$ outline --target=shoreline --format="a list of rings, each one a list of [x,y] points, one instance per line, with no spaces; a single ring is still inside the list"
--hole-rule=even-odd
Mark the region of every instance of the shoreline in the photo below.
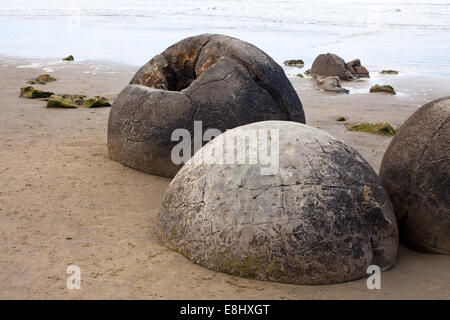
[[[0,234],[2,242],[0,264],[0,298],[7,299],[307,299],[450,299],[450,289],[445,285],[450,279],[448,271],[450,257],[417,253],[400,245],[398,264],[381,275],[381,290],[368,290],[364,279],[334,285],[304,286],[250,280],[211,271],[195,264],[159,244],[155,235],[156,218],[163,193],[170,180],[143,173],[123,166],[109,159],[106,144],[107,121],[110,108],[65,110],[61,109],[47,110],[43,101],[19,98],[19,88],[27,85],[25,80],[46,73],[58,78],[56,82],[35,86],[40,89],[69,94],[101,95],[113,100],[139,67],[100,61],[79,61],[34,67],[22,67],[41,60],[11,58],[7,63],[0,55],[0,113],[0,179],[5,182],[0,185]],[[307,124],[321,129],[339,138],[362,154],[377,172],[384,152],[392,138],[361,132],[352,132],[345,129],[345,122],[337,122],[334,117],[347,116],[349,121],[389,122],[397,128],[419,107],[425,103],[450,93],[450,78],[412,77],[405,76],[389,76],[395,88],[406,94],[394,96],[364,92],[369,82],[342,82],[343,86],[357,92],[349,95],[318,91],[312,79],[289,77],[301,100],[305,110]],[[71,264],[78,264],[82,271],[81,290],[67,290],[66,285],[66,267]]]

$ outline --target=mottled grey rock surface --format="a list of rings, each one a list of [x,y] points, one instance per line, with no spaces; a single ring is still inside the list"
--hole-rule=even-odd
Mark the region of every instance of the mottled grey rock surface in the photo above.
[[[316,80],[316,82],[317,88],[321,89],[325,91],[329,91],[339,93],[349,93],[349,90],[342,87],[340,83],[339,77],[335,76],[318,76]]]
[[[184,128],[193,133],[193,121],[202,121],[203,128],[215,128],[222,131],[246,124],[266,120],[288,120],[305,123],[305,117],[300,99],[280,66],[261,50],[250,44],[237,39],[221,35],[204,34],[187,38],[173,45],[151,60],[138,71],[132,79],[130,85],[123,89],[113,104],[108,123],[108,138],[109,154],[111,158],[126,165],[149,173],[168,177],[172,177],[182,167],[171,162],[170,151],[177,142],[171,142],[171,134],[175,128]]]
[[[366,268],[372,264],[379,265],[383,271],[393,266],[396,260],[398,247],[397,225],[392,206],[375,172],[360,154],[337,139],[318,129],[293,122],[279,121],[265,121],[248,125],[228,131],[206,145],[188,161],[171,182],[163,198],[158,219],[158,235],[164,244],[206,268],[248,278],[297,284],[324,284],[337,283],[356,279],[366,276]],[[274,175],[261,175],[262,164],[197,164],[201,156],[219,148],[222,141],[220,137],[230,137],[237,129],[268,129],[279,131],[279,169]]]
[[[400,127],[385,153],[380,170],[380,178],[393,204],[398,221],[401,241],[413,249],[426,252],[450,254],[450,96],[427,103],[419,109]]]

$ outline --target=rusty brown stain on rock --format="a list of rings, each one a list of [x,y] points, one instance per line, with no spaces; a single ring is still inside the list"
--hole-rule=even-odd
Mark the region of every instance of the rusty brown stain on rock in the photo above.
[[[372,193],[370,187],[366,186],[363,186],[362,194],[363,202],[364,204],[368,204],[374,201]]]
[[[206,70],[211,66],[213,65],[218,61],[218,57],[215,55],[214,54],[211,58],[206,61],[206,63],[204,63],[201,67],[201,71],[202,73]]]
[[[142,77],[141,84],[150,87],[166,90],[168,89],[168,85],[166,79],[165,81],[165,77],[162,77],[160,73],[156,70],[152,70],[148,72],[143,74]]]

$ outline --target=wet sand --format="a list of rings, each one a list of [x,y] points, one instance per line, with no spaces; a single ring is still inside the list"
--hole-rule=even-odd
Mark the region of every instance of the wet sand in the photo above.
[[[65,110],[59,109],[47,110],[43,101],[18,98],[19,88],[26,85],[26,79],[50,72],[59,81],[35,87],[59,93],[101,95],[113,99],[136,71],[137,67],[89,62],[39,66],[30,61],[1,58],[0,66],[0,299],[315,299],[450,299],[450,256],[420,254],[401,246],[398,263],[393,269],[382,273],[381,290],[368,290],[365,279],[336,285],[316,286],[300,286],[249,280],[211,271],[192,263],[181,255],[160,246],[155,236],[156,219],[162,194],[170,180],[132,170],[108,159],[106,143],[107,121],[110,108]],[[308,124],[322,129],[342,139],[362,154],[377,171],[391,138],[345,130],[345,123],[333,120],[338,116],[345,116],[351,121],[389,122],[397,128],[423,103],[450,93],[450,79],[392,76],[378,79],[394,86],[401,94],[394,96],[368,93],[368,82],[342,83],[355,94],[343,95],[318,91],[311,79],[290,78],[301,98],[306,114]],[[66,285],[66,267],[72,263],[81,267],[81,290],[67,290]]]

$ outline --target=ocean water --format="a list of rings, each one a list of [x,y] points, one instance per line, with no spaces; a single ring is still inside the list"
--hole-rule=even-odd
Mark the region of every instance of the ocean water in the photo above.
[[[59,58],[72,54],[77,61],[90,60],[106,60],[135,65],[141,65],[173,43],[185,37],[203,33],[220,33],[240,38],[256,45],[280,63],[287,59],[304,59],[307,68],[319,53],[334,52],[347,60],[358,58],[371,70],[394,69],[413,74],[436,75],[450,77],[450,1],[428,0],[421,1],[403,0],[373,0],[361,1],[339,0],[249,0],[214,0],[210,1],[154,0],[69,0],[0,0],[0,55],[5,55],[32,58]]]

